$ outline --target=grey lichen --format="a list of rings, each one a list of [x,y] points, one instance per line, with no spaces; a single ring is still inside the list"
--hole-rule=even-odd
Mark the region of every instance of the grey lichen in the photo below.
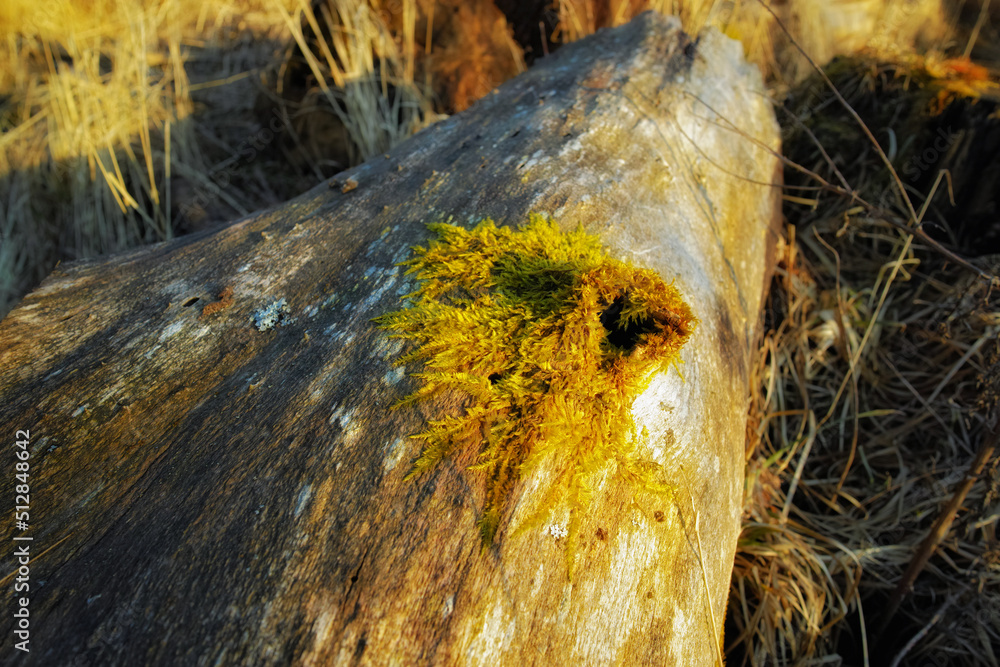
[[[276,325],[285,326],[291,323],[290,311],[287,304],[286,299],[282,298],[267,306],[258,310],[253,313],[253,320],[254,324],[259,331],[266,331],[272,328]]]

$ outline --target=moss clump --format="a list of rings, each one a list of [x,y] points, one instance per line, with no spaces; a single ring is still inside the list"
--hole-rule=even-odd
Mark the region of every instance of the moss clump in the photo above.
[[[697,322],[678,291],[651,272],[608,257],[597,238],[580,229],[563,235],[553,221],[534,215],[517,232],[485,220],[471,231],[445,223],[428,226],[438,237],[426,247],[414,247],[414,256],[404,264],[420,283],[407,308],[376,318],[379,326],[418,345],[398,363],[422,361],[421,386],[400,404],[407,404],[450,391],[467,398],[463,413],[430,421],[427,430],[414,436],[425,443],[411,477],[455,453],[470,451],[478,457],[471,469],[486,477],[486,496],[479,526],[485,547],[491,544],[517,480],[548,456],[556,459],[557,480],[542,500],[536,520],[564,501],[571,507],[567,552],[571,557],[582,511],[590,501],[589,478],[613,461],[621,475],[648,491],[667,492],[672,488],[658,480],[658,466],[635,456],[637,433],[630,409],[635,397],[647,387],[652,375],[678,361],[678,354]]]

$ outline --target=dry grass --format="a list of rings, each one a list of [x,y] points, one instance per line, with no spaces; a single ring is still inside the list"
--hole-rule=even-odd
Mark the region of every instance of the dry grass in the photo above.
[[[944,226],[928,191],[901,195],[880,154],[833,95],[813,90],[812,98],[792,109],[785,151],[814,172],[792,184],[845,183],[820,190],[813,209],[792,205],[787,215],[799,225],[790,229],[770,298],[770,330],[760,350],[748,459],[746,519],[736,564],[730,613],[732,653],[747,664],[966,664],[995,665],[1000,630],[1000,543],[996,538],[998,490],[995,400],[1000,303],[995,292],[1000,261],[979,262],[980,273],[950,260],[915,224],[933,215]],[[897,130],[923,116],[939,96],[913,85],[917,75],[856,61],[833,68],[835,82],[872,121],[895,122]],[[916,579],[913,591],[901,599],[897,590]],[[896,155],[897,166],[908,160],[905,148]],[[883,90],[871,87],[870,80],[888,81]],[[940,544],[925,540],[936,528]]]
[[[459,111],[525,67],[502,14],[489,1],[427,0],[236,0],[208,5],[187,0],[163,0],[139,4],[129,0],[43,3],[13,0],[0,7],[0,202],[0,315],[4,314],[60,260],[90,257],[217,224],[289,198],[341,170],[383,152],[440,116],[435,111]]]
[[[41,3],[13,0],[0,8],[0,194],[0,315],[4,313],[59,260],[84,258],[172,237],[176,230],[187,231],[230,219],[287,198],[348,164],[331,164],[307,149],[309,137],[302,137],[319,105],[323,115],[337,118],[347,162],[354,163],[383,151],[416,130],[431,106],[413,83],[414,48],[404,54],[378,13],[364,0],[312,5],[300,0],[245,0],[208,6],[188,0],[162,0],[141,5],[123,0],[106,0],[89,3]],[[293,100],[281,96],[280,77],[296,57],[307,61],[312,83],[305,95]],[[298,168],[313,177],[302,185],[301,174],[267,177],[266,160],[287,161],[278,148],[291,144],[304,158]],[[270,115],[259,113],[257,100],[269,96],[276,101]]]
[[[415,87],[414,76],[417,53],[414,44],[416,0],[402,1],[402,13],[406,17],[401,48],[379,11],[365,0],[342,0],[311,5],[304,0],[298,0],[295,12],[286,11],[276,3],[285,25],[315,82],[315,88],[307,93],[296,110],[308,109],[324,101],[323,109],[337,118],[346,136],[348,164],[356,164],[387,150],[416,131],[430,111],[429,100]]]
[[[0,127],[0,200],[5,204],[0,211],[0,313],[5,313],[26,289],[43,277],[57,260],[87,257],[172,237],[174,230],[171,178],[186,174],[205,174],[207,170],[191,118],[193,103],[187,67],[193,44],[216,49],[231,47],[239,25],[262,22],[259,10],[251,4],[207,7],[189,0],[173,0],[141,5],[123,0],[42,3],[12,0],[0,7]]]
[[[0,53],[0,88],[6,98],[0,118],[5,131],[0,140],[0,200],[6,202],[0,223],[4,241],[4,269],[0,274],[0,303],[5,307],[26,282],[37,280],[49,268],[54,244],[68,256],[88,256],[170,236],[170,226],[165,217],[155,171],[162,170],[167,150],[163,141],[165,124],[186,110],[176,107],[173,90],[178,72],[183,80],[183,69],[168,64],[150,81],[150,39],[156,37],[152,17],[134,8],[95,3],[93,14],[75,11],[73,4],[58,8],[66,13],[43,13],[36,2],[5,3],[1,22],[7,29]],[[122,147],[131,150],[134,137],[142,147],[142,154],[120,160]]]
[[[876,219],[825,218],[804,227],[804,237],[786,246],[771,297],[773,325],[762,346],[757,371],[760,389],[752,416],[755,428],[749,439],[746,516],[735,569],[730,613],[738,632],[728,639],[748,653],[748,664],[790,664],[852,653],[855,664],[882,664],[901,650],[900,643],[930,621],[939,606],[955,592],[961,611],[936,627],[910,652],[911,658],[949,655],[965,664],[994,664],[983,658],[1000,638],[1000,571],[997,567],[1000,545],[996,540],[996,461],[974,484],[952,533],[883,638],[876,633],[892,592],[918,547],[991,431],[988,416],[980,402],[980,378],[987,376],[987,351],[996,346],[1000,307],[983,282],[960,267],[945,267],[935,252],[917,244],[903,232]],[[878,639],[882,639],[878,661],[871,656]]]
[[[341,169],[384,151],[444,112],[458,111],[524,68],[523,56],[503,16],[489,0],[229,0],[208,5],[190,0],[58,2],[46,3],[12,0],[0,6],[0,127],[0,202],[0,315],[49,271],[56,260],[89,257],[216,224],[281,201]],[[552,5],[559,18],[555,39],[565,42],[626,21],[649,8],[678,15],[690,33],[710,24],[743,41],[748,57],[775,78],[790,81],[801,75],[802,63],[757,0],[560,0]],[[813,51],[826,55],[843,36],[829,28],[839,15],[848,32],[858,32],[855,14],[863,14],[862,28],[886,44],[912,43],[916,24],[925,24],[937,4],[931,0],[893,0],[876,9],[854,3],[831,14],[827,2],[799,0],[781,10],[793,34]]]

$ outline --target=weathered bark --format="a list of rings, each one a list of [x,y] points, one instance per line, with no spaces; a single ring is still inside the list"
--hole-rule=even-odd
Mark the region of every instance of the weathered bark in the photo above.
[[[755,335],[777,207],[777,129],[756,71],[743,63],[738,45],[712,31],[693,44],[673,21],[648,12],[630,24],[567,46],[460,115],[435,125],[394,150],[287,204],[220,229],[102,260],[62,266],[0,324],[0,417],[10,444],[17,429],[30,430],[31,527],[26,532],[2,522],[3,573],[17,571],[12,545],[30,544],[30,655],[6,650],[16,624],[7,612],[0,623],[6,661],[39,664],[710,664],[716,661],[740,516],[749,350]],[[389,411],[412,386],[391,362],[400,347],[370,323],[413,287],[395,264],[430,236],[424,223],[449,219],[462,224],[488,216],[504,224],[520,223],[533,211],[550,213],[568,229],[579,223],[602,236],[613,251],[674,280],[702,322],[683,352],[683,380],[675,370],[657,377],[635,404],[636,419],[649,430],[644,452],[665,465],[680,490],[675,501],[634,503],[630,489],[609,473],[597,485],[571,583],[557,531],[501,531],[497,545],[483,554],[476,524],[482,487],[461,465],[446,463],[416,480],[403,480],[420,446],[407,438],[436,407]],[[523,481],[508,526],[533,508],[545,470]],[[289,312],[282,325],[259,331],[252,314],[283,298]],[[14,498],[13,458],[8,455],[0,498]],[[11,574],[3,585],[3,609],[15,609]]]

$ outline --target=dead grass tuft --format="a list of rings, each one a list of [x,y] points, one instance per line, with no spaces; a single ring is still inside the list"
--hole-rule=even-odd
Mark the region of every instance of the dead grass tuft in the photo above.
[[[4,131],[0,139],[0,236],[0,315],[5,312],[59,260],[84,258],[173,237],[175,226],[173,191],[178,178],[199,181],[209,172],[191,118],[195,106],[190,79],[191,59],[201,49],[233,49],[245,31],[268,24],[255,2],[218,4],[211,7],[185,0],[173,0],[141,6],[124,0],[106,0],[80,5],[68,2],[43,3],[13,0],[0,8],[0,124]]]
[[[916,191],[904,181],[907,197],[900,194],[879,153],[832,94],[813,87],[810,102],[792,107],[785,153],[811,173],[787,179],[792,187],[816,187],[813,209],[794,204],[788,213],[793,222],[770,295],[770,331],[761,348],[748,458],[746,518],[735,570],[730,621],[737,632],[730,649],[746,665],[816,663],[843,660],[851,664],[996,664],[992,647],[1000,645],[1000,570],[997,566],[997,473],[993,365],[1000,320],[996,277],[1000,262],[958,263],[918,225],[932,217],[942,226],[929,191]],[[916,135],[927,112],[909,113],[932,98],[904,78],[886,78],[879,63],[834,64],[831,77],[872,128],[908,126]],[[895,82],[900,88],[876,91],[870,81]],[[908,159],[904,150],[894,154],[897,166]]]

